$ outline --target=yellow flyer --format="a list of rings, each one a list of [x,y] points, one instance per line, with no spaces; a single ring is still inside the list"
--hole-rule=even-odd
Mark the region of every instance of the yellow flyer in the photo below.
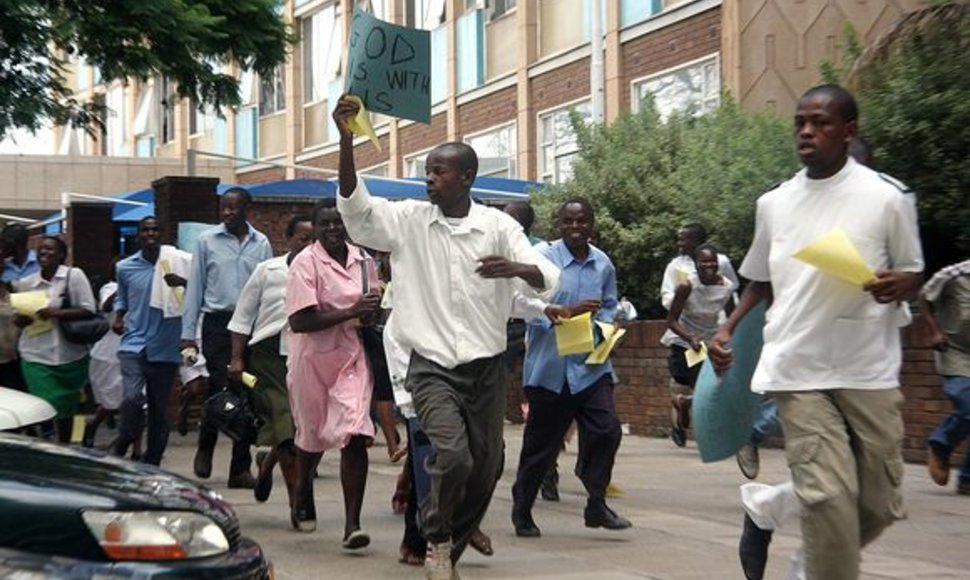
[[[844,230],[837,228],[818,238],[804,248],[795,253],[793,257],[809,264],[828,274],[839,278],[853,284],[861,286],[874,279],[875,275],[865,262],[861,255]]]
[[[600,329],[604,339],[590,354],[585,361],[586,364],[604,364],[608,359],[612,351],[618,342],[626,333],[626,329],[618,328],[612,324],[596,321],[595,323]]]
[[[688,367],[693,367],[707,359],[708,355],[708,351],[705,343],[701,341],[699,350],[694,350],[689,348],[685,350],[685,357]]]
[[[41,320],[35,316],[38,311],[48,307],[50,302],[46,290],[37,290],[35,291],[20,292],[10,294],[10,304],[16,313],[34,318],[34,322],[24,329],[28,336],[34,336],[53,330],[53,323],[49,320]]]
[[[565,320],[554,326],[558,352],[560,356],[592,352],[594,345],[592,326],[591,313],[588,312]]]

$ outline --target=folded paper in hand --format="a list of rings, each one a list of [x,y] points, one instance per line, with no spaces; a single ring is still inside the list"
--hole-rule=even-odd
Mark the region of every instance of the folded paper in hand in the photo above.
[[[705,343],[701,341],[699,350],[694,350],[689,348],[685,350],[685,358],[688,368],[693,367],[707,359],[708,351]]]
[[[596,321],[595,323],[600,329],[604,339],[590,354],[586,360],[586,364],[604,364],[608,359],[613,349],[621,338],[625,335],[627,329],[618,328],[612,324]]]
[[[875,275],[865,262],[861,255],[844,230],[837,228],[818,238],[804,248],[795,253],[793,257],[814,266],[825,273],[839,278],[855,285],[861,286],[874,279]]]
[[[565,320],[554,326],[558,352],[560,356],[587,353],[593,351],[594,341],[592,327],[591,313],[588,312]]]

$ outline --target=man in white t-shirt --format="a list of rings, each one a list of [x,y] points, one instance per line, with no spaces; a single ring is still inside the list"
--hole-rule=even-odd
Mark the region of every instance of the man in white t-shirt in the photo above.
[[[686,280],[691,274],[696,273],[696,267],[692,256],[695,248],[706,243],[708,239],[708,233],[705,227],[699,223],[690,223],[678,230],[676,244],[678,255],[669,262],[664,271],[661,288],[661,302],[664,308],[669,310],[677,287]],[[739,286],[739,281],[728,256],[718,253],[718,260],[719,272],[732,282],[735,287]]]
[[[786,452],[801,507],[807,578],[835,580],[858,578],[860,549],[905,513],[901,494],[903,426],[900,409],[903,402],[898,377],[901,361],[898,302],[914,297],[922,281],[923,259],[919,239],[914,196],[896,181],[861,165],[848,156],[848,147],[857,130],[857,106],[851,94],[840,86],[824,85],[809,90],[799,99],[794,119],[797,150],[806,169],[758,199],[754,239],[739,273],[751,280],[736,309],[711,342],[711,356],[717,368],[728,368],[732,359],[728,343],[739,320],[763,298],[771,302],[764,330],[764,347],[751,384],[754,392],[771,392],[777,403],[786,441]],[[843,229],[875,276],[862,287],[835,278],[791,256],[836,227]]]

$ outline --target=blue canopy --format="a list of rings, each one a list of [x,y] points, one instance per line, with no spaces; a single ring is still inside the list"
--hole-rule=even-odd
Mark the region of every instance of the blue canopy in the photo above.
[[[294,197],[319,198],[334,197],[337,190],[336,184],[330,181],[315,179],[292,179],[252,184],[223,184],[217,185],[217,194],[221,196],[230,188],[241,188],[247,190],[254,197]]]
[[[503,201],[511,201],[521,199],[528,200],[530,191],[542,188],[544,184],[540,182],[502,178],[478,176],[473,184],[471,193],[474,198],[482,200]],[[426,194],[425,178],[406,178],[402,179],[390,178],[384,179],[374,176],[364,176],[371,195],[393,199],[426,199]]]

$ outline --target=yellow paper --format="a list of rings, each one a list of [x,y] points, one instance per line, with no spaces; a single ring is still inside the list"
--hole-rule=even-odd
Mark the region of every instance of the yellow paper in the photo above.
[[[555,333],[558,351],[560,356],[592,352],[594,345],[591,318],[592,313],[588,312],[565,320],[555,326]]]
[[[354,134],[358,135],[367,136],[380,152],[381,148],[379,141],[370,121],[369,115],[360,98],[354,95],[346,95],[345,98],[359,104],[359,110],[356,116],[348,121],[348,127]]]
[[[795,253],[793,257],[816,267],[825,273],[839,278],[853,284],[861,286],[874,279],[875,276],[843,229],[837,228],[818,238],[809,245]]]
[[[172,287],[172,289],[178,308],[182,308],[184,303],[184,288],[180,286]],[[168,275],[173,273],[172,267],[170,261],[167,259],[159,259],[159,265],[165,275]]]
[[[81,443],[83,440],[85,428],[85,417],[82,415],[75,415],[73,419],[71,437],[70,439],[71,443]]]
[[[247,372],[243,372],[241,379],[243,384],[251,389],[255,387],[258,381],[257,377]]]
[[[28,336],[34,336],[53,330],[53,324],[51,320],[43,320],[36,317],[36,313],[40,310],[49,307],[49,299],[46,290],[33,291],[14,293],[10,294],[10,304],[16,313],[34,318],[34,322],[24,329]]]
[[[688,281],[690,273],[688,270],[681,268],[675,268],[675,280],[678,285]]]
[[[596,325],[601,329],[604,339],[590,354],[585,361],[586,364],[604,364],[607,360],[617,343],[626,334],[626,329],[618,329],[612,324],[596,321]]]
[[[696,351],[689,348],[685,350],[685,357],[688,367],[693,367],[707,359],[708,355],[708,351],[705,342],[700,342],[700,349]]]

